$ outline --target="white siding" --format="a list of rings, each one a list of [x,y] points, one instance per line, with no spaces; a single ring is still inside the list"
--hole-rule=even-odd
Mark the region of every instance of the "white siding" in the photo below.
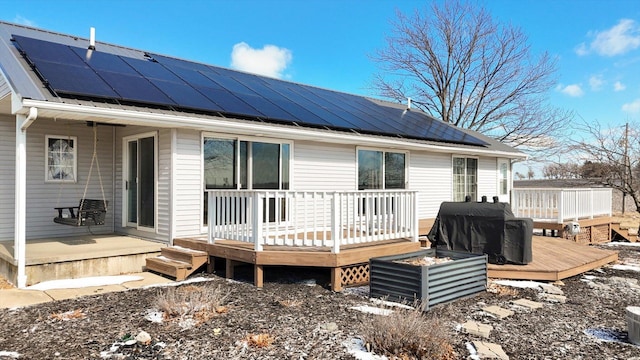
[[[83,123],[38,119],[27,129],[27,194],[26,235],[27,239],[67,236],[85,234],[89,230],[85,227],[75,227],[62,225],[54,223],[53,219],[57,214],[53,207],[64,206],[77,206],[84,193],[93,152],[93,130]],[[77,148],[77,183],[65,183],[45,182],[45,135],[76,136],[78,141]],[[99,126],[98,131],[98,159],[105,197],[110,205],[106,218],[105,225],[92,227],[91,232],[96,233],[113,233],[114,214],[111,210],[114,203],[113,192],[113,128],[108,126]],[[86,198],[102,199],[98,171],[98,165],[94,164],[92,175],[86,193]],[[14,163],[10,168],[16,168]]]
[[[331,145],[318,143],[298,141],[294,143],[293,180],[292,190],[302,191],[327,190],[337,191],[340,190],[346,191],[347,190],[352,191],[357,189],[356,146],[340,145]]]
[[[420,219],[431,218],[435,218],[442,202],[447,201],[452,201],[452,158],[451,154],[430,153],[422,152],[410,152],[409,189],[419,191],[418,196],[419,202],[418,207],[418,215]]]
[[[493,197],[498,195],[497,188],[498,188],[497,181],[497,158],[480,157],[478,163],[478,201],[484,196],[487,196],[487,201],[491,202]]]
[[[176,161],[175,166],[176,182],[175,187],[176,193],[174,197],[175,201],[175,233],[176,237],[196,235],[202,233],[203,215],[203,191],[201,171],[202,171],[202,159],[201,148],[202,136],[200,132],[187,130],[178,130],[177,135]]]
[[[13,240],[14,236],[14,210],[15,174],[15,117],[11,116],[2,116],[0,119],[0,172],[2,175],[2,181],[0,181],[0,219],[0,241],[5,240]]]

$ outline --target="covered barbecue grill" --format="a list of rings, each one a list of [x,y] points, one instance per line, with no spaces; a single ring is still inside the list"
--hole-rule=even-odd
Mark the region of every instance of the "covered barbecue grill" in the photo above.
[[[487,254],[489,263],[500,264],[508,263],[521,264],[528,264],[532,259],[532,252],[531,248],[533,225],[532,219],[526,218],[515,218],[508,203],[494,202],[443,202],[433,226],[428,236],[434,247],[477,254]]]

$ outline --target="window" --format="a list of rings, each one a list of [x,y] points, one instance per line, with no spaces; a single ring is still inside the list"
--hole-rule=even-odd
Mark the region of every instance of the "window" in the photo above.
[[[508,166],[507,162],[499,162],[499,194],[502,195],[507,195],[508,193]]]
[[[247,189],[260,190],[264,189],[279,190],[288,190],[290,186],[290,161],[291,145],[287,143],[272,143],[208,137],[204,137],[203,144],[204,174],[204,181],[205,189]],[[275,206],[274,199],[270,199],[270,210],[269,218],[271,222],[275,220]],[[204,224],[207,224],[208,205],[205,192]]]
[[[478,159],[474,158],[453,157],[453,201],[464,201],[466,196],[469,195],[472,201],[477,200],[477,177]]]
[[[56,136],[49,135],[45,136],[46,155],[45,181],[66,182],[76,182],[77,160],[77,154],[76,150],[77,138],[69,136]]]
[[[406,154],[371,150],[358,150],[358,190],[377,189],[404,189],[406,182]]]

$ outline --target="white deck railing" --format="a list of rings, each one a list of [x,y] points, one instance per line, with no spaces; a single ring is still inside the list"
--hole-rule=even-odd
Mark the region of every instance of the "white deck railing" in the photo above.
[[[575,220],[587,218],[592,218],[596,216],[611,216],[612,212],[612,192],[610,188],[585,188],[563,189],[539,188],[520,188],[512,190],[512,197],[511,206],[515,216],[520,217],[528,217],[538,221],[548,221],[560,223],[570,220]]]
[[[210,190],[208,194],[208,212],[209,242],[213,243],[218,239],[235,240],[254,244],[255,251],[261,251],[264,245],[277,245],[307,247],[328,247],[335,253],[339,252],[342,245],[355,244],[402,238],[408,238],[414,241],[418,241],[417,191],[399,190],[334,192],[308,191],[250,191],[246,190],[230,191]]]

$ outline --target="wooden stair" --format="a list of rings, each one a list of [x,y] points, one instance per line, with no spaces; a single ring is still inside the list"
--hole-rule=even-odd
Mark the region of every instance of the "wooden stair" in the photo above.
[[[161,249],[161,253],[158,257],[146,259],[146,270],[152,271],[176,278],[177,282],[183,280],[201,267],[209,262],[209,257],[207,252],[178,246],[169,246]]]
[[[621,223],[611,223],[612,238],[616,234],[630,242],[636,242],[639,240],[638,235],[638,229]]]

